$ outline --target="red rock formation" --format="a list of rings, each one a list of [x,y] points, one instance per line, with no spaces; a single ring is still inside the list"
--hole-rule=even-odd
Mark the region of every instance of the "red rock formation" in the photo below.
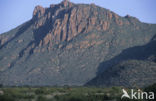
[[[43,7],[38,5],[38,6],[35,7],[33,14],[33,16],[37,16],[39,18],[44,15],[45,11],[45,7],[44,9]]]
[[[126,15],[125,18],[129,20],[128,21],[127,24],[131,24],[130,23],[134,25],[135,26],[136,26],[136,22],[140,21],[136,18],[129,15]]]
[[[68,0],[64,0],[64,2],[63,0],[61,4],[65,7],[71,7],[73,4]]]
[[[112,20],[112,13],[109,11],[108,10],[107,15],[108,19],[111,20]]]
[[[118,20],[119,18],[119,16],[114,14],[111,13],[113,12],[107,11],[105,12],[106,16],[105,14],[107,20],[102,19],[98,17],[99,13],[97,10],[92,10],[91,7],[96,9],[96,7],[95,5],[89,6],[85,6],[73,7],[71,6],[75,5],[67,0],[64,0],[61,4],[55,5],[51,5],[49,6],[51,7],[46,9],[40,6],[37,6],[34,11],[33,15],[35,16],[33,17],[37,17],[37,20],[35,20],[34,29],[37,30],[41,28],[47,30],[47,26],[49,28],[47,33],[43,33],[44,38],[40,40],[40,42],[39,46],[44,45],[46,45],[53,42],[56,44],[63,41],[68,41],[79,34],[86,33],[87,33],[95,29],[99,31],[105,31],[109,29],[111,21],[113,16],[115,16],[115,19]],[[121,25],[121,22],[119,21],[116,22]]]
[[[0,37],[0,46],[4,44],[4,43],[8,41],[8,38],[6,37]]]
[[[115,21],[117,25],[122,26],[123,25],[123,21],[121,20],[117,14],[114,14]]]
[[[104,32],[105,31],[109,28],[110,24],[108,21],[104,21],[102,25],[103,27]]]
[[[50,44],[50,42],[52,38],[52,34],[47,34],[45,38],[44,36],[43,43],[43,45],[47,45],[49,42]]]

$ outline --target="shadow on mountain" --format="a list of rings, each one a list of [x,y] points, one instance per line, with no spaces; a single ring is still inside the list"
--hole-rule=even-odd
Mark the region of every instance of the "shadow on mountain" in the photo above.
[[[104,70],[123,61],[130,60],[147,60],[150,56],[154,56],[155,57],[156,55],[156,42],[155,38],[156,40],[156,35],[155,35],[148,44],[141,46],[137,46],[123,50],[119,55],[107,61],[100,63],[100,65],[98,67],[97,75],[101,74]],[[151,61],[156,61],[156,59],[155,58]]]
[[[114,85],[125,86],[130,87],[134,87],[133,83],[136,84],[144,86],[142,82],[140,82],[138,81],[141,80],[143,77],[144,81],[143,82],[145,82],[148,84],[149,82],[152,78],[155,73],[154,73],[151,62],[156,62],[156,35],[155,35],[148,44],[141,46],[137,46],[123,50],[119,55],[107,61],[101,63],[98,68],[98,71],[95,78],[94,78],[85,84],[86,85],[98,85],[96,86],[103,85],[107,86]],[[137,71],[141,71],[142,74],[137,73],[136,75],[135,73]],[[143,72],[142,71],[147,71],[150,75],[147,74]],[[123,71],[124,71],[128,74],[123,74],[122,70]],[[147,79],[146,76],[149,77],[151,78],[149,79]],[[126,66],[130,66],[132,68],[130,68]],[[133,74],[135,74],[135,75],[134,77]],[[146,68],[147,67],[149,68]],[[141,69],[143,70],[140,70]],[[128,75],[130,76],[127,76]],[[124,77],[121,77],[122,76]]]
[[[35,42],[35,46],[38,46],[41,40],[43,40],[47,34],[51,33],[51,30],[55,27],[55,23],[56,19],[63,19],[65,14],[66,14],[66,13],[70,15],[71,13],[71,9],[66,9],[60,10],[56,16],[54,16],[56,11],[60,9],[60,6],[63,4],[58,4],[60,5],[55,5],[55,6],[50,8],[46,10],[45,15],[49,15],[48,14],[50,11],[51,15],[54,15],[50,17],[52,18],[47,19],[49,18],[47,18],[44,24],[38,28],[34,30],[34,36]],[[35,16],[33,20],[37,21],[40,20],[42,21],[42,19],[36,17]],[[60,37],[62,37],[62,32],[61,35]],[[69,20],[68,18],[68,22],[69,24]]]
[[[63,19],[64,16],[62,15],[65,13],[71,13],[71,10],[65,10],[67,9],[60,11],[56,17],[52,19],[53,18],[47,19],[46,19],[45,23],[41,26],[38,28],[33,30],[34,41],[33,39],[33,41],[29,43],[27,47],[21,51],[21,55],[20,56],[21,58],[25,50],[33,44],[36,45],[29,51],[29,55],[33,54],[34,49],[39,46],[40,42],[43,41],[47,34],[51,33],[51,28],[52,30],[55,26],[54,27],[55,19]],[[60,8],[58,6],[60,5],[57,5],[53,8],[49,8],[47,13],[49,12],[49,11],[53,13],[54,12],[58,9]],[[37,20],[36,16],[33,20],[36,21],[37,21]],[[62,32],[60,37],[62,37],[62,33],[63,34]],[[69,24],[69,19],[68,22]]]
[[[1,46],[0,45],[0,49],[1,49],[6,46],[6,45],[12,41],[16,38],[18,37],[26,31],[31,25],[33,23],[31,19],[30,21],[29,21],[22,25],[24,26],[21,26],[21,29],[20,27],[17,33],[16,33],[14,37],[11,38]]]

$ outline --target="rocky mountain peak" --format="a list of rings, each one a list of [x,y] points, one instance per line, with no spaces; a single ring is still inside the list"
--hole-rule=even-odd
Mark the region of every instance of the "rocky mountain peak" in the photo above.
[[[52,42],[57,43],[61,42],[62,41],[68,41],[70,40],[79,34],[87,33],[95,29],[99,31],[106,31],[110,26],[110,21],[112,20],[112,16],[118,17],[117,15],[113,15],[113,13],[109,11],[91,4],[92,5],[77,5],[73,3],[72,4],[69,0],[65,0],[60,3],[61,4],[54,5],[50,5],[50,8],[44,8],[40,6],[35,7],[34,13],[33,14],[33,18],[35,18],[34,30],[39,33],[43,32],[41,36],[45,36],[40,39],[40,45],[44,44],[45,45],[46,45]],[[106,12],[99,13],[99,11],[98,10],[104,11]],[[40,35],[40,34],[35,33],[35,36]],[[101,17],[99,16],[103,16],[103,18]],[[42,28],[42,32],[41,30]]]
[[[65,7],[67,7],[72,5],[72,3],[68,0],[64,0],[60,3]]]
[[[33,17],[39,17],[43,16],[45,12],[45,8],[39,5],[37,6],[36,6],[33,12]]]
[[[94,31],[92,30],[96,30],[98,32],[103,32],[107,31],[111,29],[111,25],[115,22],[116,25],[121,26],[128,25],[129,23],[129,21],[123,21],[121,17],[114,13],[106,9],[99,7],[94,4],[86,5],[88,4],[75,4],[73,3],[68,0],[65,0],[60,3],[55,5],[51,4],[49,8],[44,8],[41,6],[36,6],[33,13],[34,29],[35,42],[36,46],[49,45],[47,46],[51,47],[55,44],[58,44],[65,41],[67,42],[71,40],[78,35],[88,33]]]

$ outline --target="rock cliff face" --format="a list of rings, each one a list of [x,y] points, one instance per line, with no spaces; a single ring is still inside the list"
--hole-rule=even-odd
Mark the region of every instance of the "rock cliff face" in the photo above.
[[[156,33],[156,25],[152,24],[148,24],[142,23],[136,18],[129,16],[122,17],[104,8],[99,7],[94,4],[75,4],[66,0],[65,0],[60,3],[55,5],[51,4],[49,8],[44,8],[41,6],[36,6],[34,10],[32,19],[16,28],[6,33],[0,34],[0,84],[9,85],[82,85],[86,83],[105,71],[105,69],[110,67],[120,62],[124,61],[125,57],[119,57],[120,59],[113,60],[113,58],[121,53],[123,50],[131,47],[143,45],[148,43]]]
[[[64,1],[60,3],[62,4],[55,5],[51,5],[50,8],[44,8],[40,6],[36,6],[36,7],[33,14],[34,25],[34,29],[37,31],[41,29],[42,29],[44,37],[40,39],[39,45],[40,44],[45,45],[54,43],[58,42],[57,43],[65,41],[69,41],[76,36],[80,34],[86,33],[90,32],[95,29],[95,30],[102,31],[107,31],[109,28],[113,20],[114,20],[116,24],[120,26],[125,26],[123,25],[131,23],[128,21],[123,22],[121,18],[116,14],[107,10],[98,7],[92,4],[93,5],[82,5],[78,6],[68,1]],[[33,33],[37,35],[38,33],[42,33],[40,31],[37,33]],[[98,12],[101,11],[104,10],[103,12]],[[47,30],[46,31],[46,32],[43,31]],[[103,19],[102,17],[103,15]]]

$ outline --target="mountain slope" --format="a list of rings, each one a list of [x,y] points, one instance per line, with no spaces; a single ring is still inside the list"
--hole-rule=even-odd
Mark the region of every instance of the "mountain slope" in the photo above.
[[[106,86],[104,87],[113,86],[119,86],[130,87],[134,87],[138,88],[147,86],[151,84],[154,84],[156,80],[155,75],[156,77],[156,63],[154,62],[149,61],[135,60],[128,60],[126,61],[120,62],[120,63],[110,68],[105,71],[100,75],[95,78],[86,84],[86,85],[95,86]]]
[[[110,63],[105,63],[103,67],[99,69],[99,64],[104,61],[107,61],[114,57],[118,55],[125,49],[136,46],[143,45],[147,44],[156,33],[156,25],[152,24],[148,24],[142,23],[137,19],[133,17],[129,16],[122,17],[106,9],[97,6],[93,4],[89,5],[85,4],[75,4],[65,0],[59,4],[55,5],[50,5],[49,9],[38,6],[34,9],[33,16],[31,20],[12,30],[6,33],[0,34],[0,84],[9,85],[82,85],[91,80],[98,74],[103,73],[105,68],[113,66],[116,62]],[[125,59],[122,56],[121,59]]]
[[[102,73],[96,77],[92,80],[87,83],[86,85],[90,85],[107,86],[117,86],[136,87],[142,87],[155,83],[156,79],[155,76],[156,78],[156,45],[155,36],[149,43],[143,46],[133,47],[125,50],[120,54],[107,62],[115,62],[117,63],[113,66],[109,68],[108,68]],[[105,64],[104,62],[103,64]],[[102,65],[101,66],[102,68]]]

